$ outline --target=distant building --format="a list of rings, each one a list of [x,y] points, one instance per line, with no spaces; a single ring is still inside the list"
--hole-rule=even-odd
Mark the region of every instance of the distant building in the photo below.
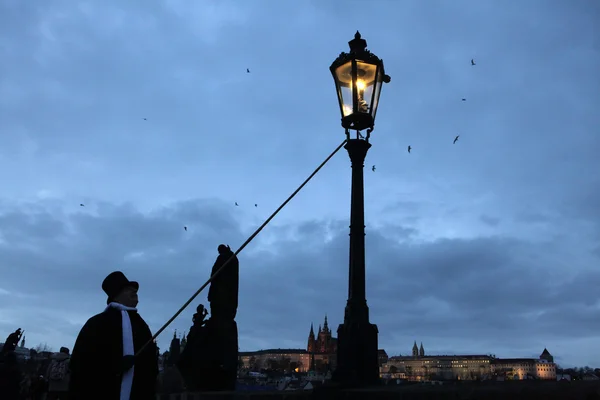
[[[328,320],[326,315],[323,325],[319,325],[317,333],[315,335],[314,327],[311,323],[306,349],[271,349],[249,352],[239,352],[240,368],[256,371],[278,367],[280,369],[301,372],[316,371],[322,373],[335,370],[337,362],[337,338],[333,337],[332,332],[328,325]],[[379,350],[379,358],[381,363],[387,362],[387,353],[383,350]]]
[[[419,348],[415,340],[411,356],[398,356],[390,357],[387,363],[380,368],[381,376],[396,379],[405,379],[413,381],[446,380],[481,380],[499,377],[510,379],[533,379],[556,380],[556,366],[553,361],[552,355],[545,348],[539,359],[501,359],[491,355],[426,355],[422,342]]]
[[[378,357],[379,365],[381,366],[387,363],[389,358],[388,355],[385,350],[381,349],[379,349],[378,352]]]
[[[412,350],[412,356],[394,356],[389,358],[388,362],[381,367],[380,370],[382,376],[397,379],[405,379],[413,381],[452,380],[456,379],[463,380],[473,380],[488,376],[490,371],[490,362],[493,356],[485,355],[426,355],[423,343],[418,346],[415,340]]]
[[[538,359],[525,358],[509,359],[494,359],[491,365],[491,371],[493,375],[505,377],[509,379],[516,379],[521,380],[531,378],[545,380],[557,380],[556,365],[553,357],[545,347],[544,350]]]
[[[270,369],[275,368],[299,372],[318,371],[324,372],[335,369],[336,365],[337,339],[332,336],[332,332],[328,325],[327,315],[325,317],[323,326],[319,325],[318,333],[315,335],[313,323],[311,324],[306,349],[270,349],[251,352],[240,352],[239,355],[241,367],[254,371],[259,371],[263,369]]]
[[[164,366],[171,366],[175,365],[180,356],[184,349],[187,343],[186,335],[184,331],[183,337],[177,337],[177,333],[175,329],[174,335],[172,340],[168,352],[163,353],[163,357],[162,363],[163,361]]]
[[[540,360],[545,360],[551,363],[554,363],[554,359],[553,357],[545,347],[541,355],[540,356]]]
[[[306,372],[310,370],[311,362],[312,358],[310,353],[303,349],[267,349],[251,352],[239,352],[240,366],[241,368],[256,372],[269,369],[280,369],[299,372]]]
[[[325,316],[323,327],[320,324],[316,338],[313,327],[313,324],[311,324],[307,346],[307,350],[309,353],[322,354],[337,354],[337,338],[332,337],[332,331],[329,329],[328,324],[327,316]]]

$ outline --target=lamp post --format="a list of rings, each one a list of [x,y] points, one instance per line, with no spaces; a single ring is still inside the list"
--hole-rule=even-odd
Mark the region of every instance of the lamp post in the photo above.
[[[348,301],[345,308],[344,321],[338,328],[337,366],[334,380],[343,384],[362,386],[376,383],[379,378],[378,347],[378,330],[376,325],[369,322],[369,312],[366,300],[365,261],[364,188],[364,161],[370,145],[369,140],[373,128],[382,85],[390,82],[390,77],[385,74],[383,61],[366,49],[367,44],[358,31],[349,43],[350,53],[342,52],[330,67],[335,82],[342,118],[342,123],[348,140],[345,146],[351,161],[352,173]],[[350,130],[356,131],[356,137],[350,138]],[[366,135],[360,134],[365,129]]]

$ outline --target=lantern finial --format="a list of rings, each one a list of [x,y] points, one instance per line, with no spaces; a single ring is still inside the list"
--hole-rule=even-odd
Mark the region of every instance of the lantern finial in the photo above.
[[[357,29],[357,31],[353,40],[349,41],[350,52],[353,53],[358,53],[363,52],[366,50],[367,44],[366,40],[362,39],[361,35]]]

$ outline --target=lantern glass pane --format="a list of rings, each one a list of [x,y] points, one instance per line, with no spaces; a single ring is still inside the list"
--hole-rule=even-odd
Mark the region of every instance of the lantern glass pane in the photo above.
[[[351,81],[352,83],[351,74],[352,64],[353,63],[349,62],[337,68],[335,72],[336,78],[336,82],[338,93],[338,97],[343,117],[350,115],[353,111],[352,88]],[[350,78],[348,81],[347,74],[350,73]]]
[[[361,113],[370,113],[372,108],[373,93],[376,80],[377,65],[371,64],[358,60],[356,61],[357,73],[357,77],[356,88],[358,92],[358,105],[357,110]]]
[[[372,103],[370,112],[374,121],[375,119],[380,95],[383,82],[383,74],[382,69],[380,66],[377,70],[374,88],[374,91],[372,99]]]

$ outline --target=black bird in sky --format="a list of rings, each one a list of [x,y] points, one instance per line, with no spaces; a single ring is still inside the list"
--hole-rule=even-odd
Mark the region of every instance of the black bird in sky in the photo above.
[[[409,144],[408,149],[408,153],[410,153],[412,148],[411,147]]]
[[[143,118],[144,121],[148,120],[146,119],[148,118]]]
[[[250,73],[250,71],[247,67],[247,73]]]
[[[84,207],[84,204],[80,204],[80,207]]]
[[[458,140],[460,135],[457,135],[454,140],[453,143],[454,145]]]
[[[187,226],[184,226],[184,230],[187,231]]]
[[[471,59],[471,65],[474,66],[476,65],[476,62],[475,64],[474,59]]]
[[[255,207],[257,207],[257,204],[255,204]]]
[[[372,171],[375,172],[376,168],[374,164],[372,167]]]
[[[466,102],[466,98],[462,98],[463,103],[465,100]]]
[[[235,202],[235,206],[239,206],[237,202]]]

